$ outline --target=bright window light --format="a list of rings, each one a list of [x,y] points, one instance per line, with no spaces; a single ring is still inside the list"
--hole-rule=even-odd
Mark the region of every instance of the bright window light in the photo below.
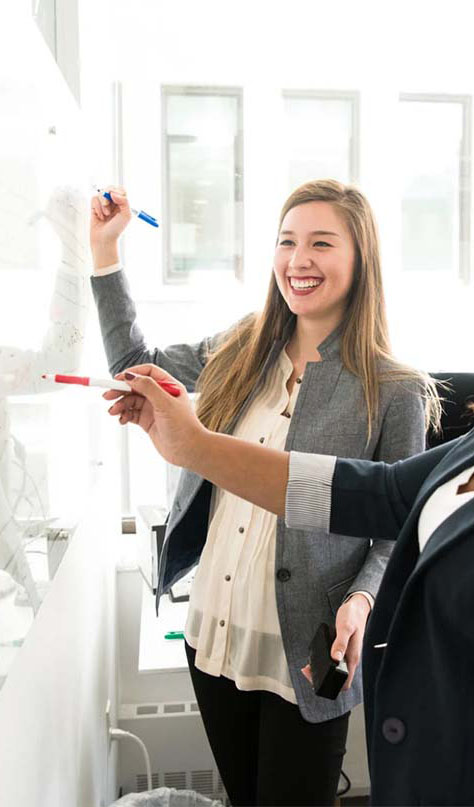
[[[469,273],[469,255],[463,249],[469,217],[469,203],[470,189],[462,180],[464,168],[469,162],[469,146],[465,132],[469,110],[467,100],[461,98],[452,100],[427,96],[402,96],[400,107],[400,132],[402,179],[402,267],[407,271],[438,272],[467,278]]]
[[[187,281],[195,273],[224,273],[231,277],[240,276],[242,257],[242,149],[241,90],[202,88],[197,89],[165,87],[163,91],[164,163],[165,180],[164,184],[165,234],[164,242],[165,256],[164,266],[165,282],[172,283]]]
[[[286,91],[284,95],[285,113],[285,146],[288,164],[288,186],[289,192],[308,180],[322,178],[332,178],[346,183],[357,179],[357,143],[358,97],[357,93],[320,94]]]

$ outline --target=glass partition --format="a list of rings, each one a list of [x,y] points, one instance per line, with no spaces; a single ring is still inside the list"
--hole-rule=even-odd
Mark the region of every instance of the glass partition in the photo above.
[[[38,53],[30,54],[36,70],[18,69],[12,42],[12,75],[0,72],[0,100],[2,116],[0,143],[0,297],[3,306],[0,321],[0,686],[2,685],[61,563],[101,464],[100,415],[98,408],[104,408],[97,391],[71,388],[43,379],[45,373],[78,373],[84,341],[89,281],[89,262],[87,242],[88,207],[79,111],[38,32]]]

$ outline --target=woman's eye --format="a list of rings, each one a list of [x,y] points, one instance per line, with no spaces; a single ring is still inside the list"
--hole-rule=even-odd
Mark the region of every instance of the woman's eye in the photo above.
[[[278,244],[281,246],[290,246],[294,243],[291,240],[287,239],[285,239]]]
[[[314,246],[321,247],[329,247],[332,245],[327,242],[322,241],[319,241],[315,242]]]

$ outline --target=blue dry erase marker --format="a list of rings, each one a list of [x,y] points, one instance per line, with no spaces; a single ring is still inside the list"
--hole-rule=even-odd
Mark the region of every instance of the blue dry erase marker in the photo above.
[[[158,221],[154,217],[142,210],[137,210],[131,206],[131,212],[139,218],[146,222],[155,227],[159,227]],[[97,192],[102,194],[105,198],[112,202],[114,202],[109,192],[104,192],[97,188]]]

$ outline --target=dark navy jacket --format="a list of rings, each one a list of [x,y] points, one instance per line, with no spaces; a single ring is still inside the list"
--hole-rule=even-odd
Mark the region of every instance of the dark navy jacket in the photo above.
[[[474,805],[474,499],[469,500],[442,523],[433,533],[420,555],[418,544],[418,519],[423,506],[436,488],[474,463],[474,428],[465,436],[415,457],[390,465],[342,459],[337,461],[333,480],[330,530],[334,533],[391,537],[396,543],[379,591],[366,631],[363,655],[364,695],[373,805]]]

